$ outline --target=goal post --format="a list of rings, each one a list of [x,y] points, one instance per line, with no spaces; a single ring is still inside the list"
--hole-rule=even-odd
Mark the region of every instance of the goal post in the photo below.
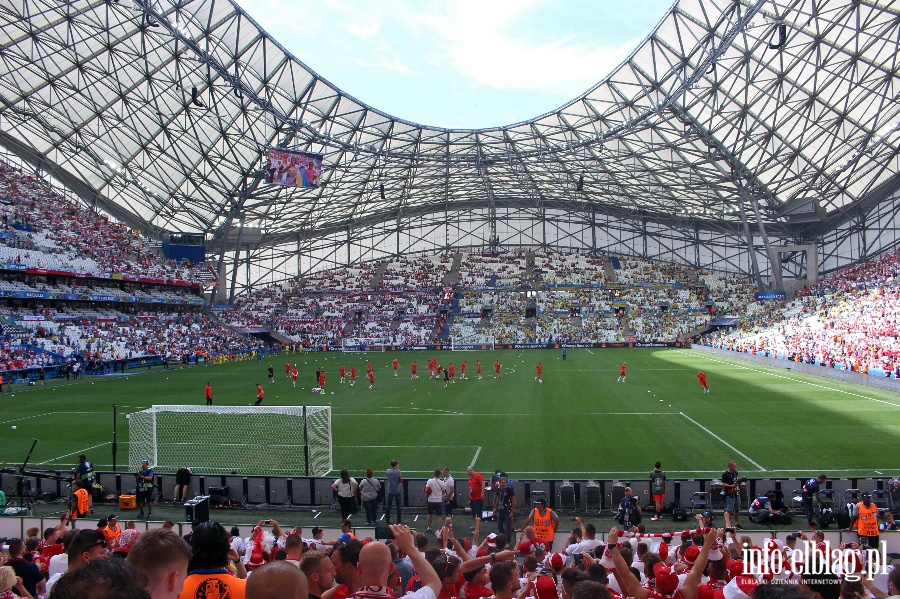
[[[361,352],[378,351],[385,352],[386,348],[391,346],[392,342],[387,337],[344,337],[342,340],[341,350],[344,352]]]
[[[493,350],[496,342],[495,336],[490,332],[484,332],[482,333],[474,333],[467,335],[450,336],[451,345],[451,351]]]
[[[129,422],[129,468],[136,472],[145,458],[153,468],[175,472],[184,466],[205,474],[254,474],[323,476],[333,469],[331,410],[330,406],[228,406],[161,405],[127,415]]]

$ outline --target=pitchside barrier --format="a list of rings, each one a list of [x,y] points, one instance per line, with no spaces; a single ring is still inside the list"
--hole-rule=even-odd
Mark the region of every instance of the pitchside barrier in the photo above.
[[[59,521],[58,515],[44,517],[20,517],[0,518],[0,538],[24,538],[27,529],[33,527],[43,530],[56,526]],[[237,526],[245,538],[249,536],[252,529],[259,521],[243,511],[216,511],[210,518],[220,523],[228,530],[233,526]],[[885,543],[889,559],[900,551],[900,530],[891,532],[881,532],[880,539]],[[564,551],[565,541],[574,523],[564,520],[555,536],[551,551]],[[825,530],[825,540],[830,542],[832,548],[838,547],[839,542],[856,541],[856,533],[843,533],[838,530]],[[754,525],[750,524],[740,535],[750,537],[753,544],[762,547],[765,539],[772,535],[766,530],[747,530]],[[141,532],[162,527],[163,522],[136,520],[135,525],[137,530]],[[354,531],[357,538],[376,537],[376,532],[373,527],[354,526]],[[323,541],[336,541],[342,532],[339,528],[323,527]],[[604,529],[607,524],[596,519],[586,518],[586,522],[592,522],[598,527],[597,538],[605,542],[608,533]],[[95,529],[96,519],[86,518],[77,520],[74,524],[77,529]],[[191,531],[191,522],[177,523],[175,529],[180,536]],[[876,588],[887,589],[886,575],[879,575],[874,578]],[[482,536],[494,531],[495,524],[482,524]],[[674,532],[690,528],[691,523],[682,529],[679,522],[669,528]],[[783,540],[790,531],[779,531],[775,535]],[[423,530],[424,524],[421,520],[418,526],[413,522],[413,529]],[[121,520],[128,520],[128,516],[120,512]]]
[[[410,345],[396,344],[384,345],[372,344],[367,351],[399,351],[422,350],[428,351],[477,350],[554,349],[595,349],[618,348],[678,348],[690,346],[685,342],[672,342],[642,341],[634,339],[626,341],[585,343],[493,343],[454,344],[449,338],[445,344],[426,344]],[[329,352],[344,351],[341,345],[324,345],[307,348],[311,352]],[[357,348],[351,351],[362,351]]]
[[[191,479],[188,496],[209,495],[211,488],[217,487],[216,493],[225,492],[234,503],[329,507],[336,501],[331,485],[337,477],[212,475],[195,473]],[[583,514],[611,513],[619,503],[626,485],[630,486],[643,507],[652,502],[648,477],[628,479],[567,480],[557,479],[513,479],[519,511],[524,513],[536,499],[543,497],[552,508],[562,513]],[[868,478],[838,478],[826,480],[826,489],[836,507],[863,492],[872,492],[874,503],[881,508],[900,508],[900,489],[896,480],[887,476]],[[676,501],[690,513],[705,511],[694,502],[704,498],[714,513],[721,514],[725,502],[716,478],[688,478],[667,480],[665,506]],[[778,478],[750,479],[744,489],[742,504],[745,511],[756,497],[772,490],[782,493],[785,503],[799,512],[798,523],[805,525],[802,508],[794,499],[795,493],[817,470],[802,478],[782,477]],[[104,495],[131,494],[135,488],[135,476],[128,472],[97,472]],[[402,502],[403,507],[424,510],[426,506],[425,478],[408,478],[404,476]],[[27,477],[31,482],[32,493],[36,499],[51,499],[70,495],[71,491],[65,481]],[[175,481],[175,473],[156,471],[157,498],[171,502]],[[0,485],[9,502],[15,495],[17,476],[0,473]],[[457,473],[456,486],[458,497],[468,497],[466,473]],[[492,505],[492,492],[487,490],[484,505]],[[365,473],[351,472],[359,481]]]

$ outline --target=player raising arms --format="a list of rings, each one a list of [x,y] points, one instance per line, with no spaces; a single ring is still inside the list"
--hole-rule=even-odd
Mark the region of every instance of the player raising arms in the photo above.
[[[699,382],[702,389],[703,394],[709,394],[709,390],[707,382],[707,375],[702,370],[698,372],[697,377]]]
[[[539,382],[540,383],[542,383],[542,373],[543,367],[541,362],[537,362],[539,363],[535,366],[536,372],[535,380]]]
[[[626,364],[624,361],[620,366],[620,374],[617,380],[617,382],[622,383],[624,383],[626,378]]]

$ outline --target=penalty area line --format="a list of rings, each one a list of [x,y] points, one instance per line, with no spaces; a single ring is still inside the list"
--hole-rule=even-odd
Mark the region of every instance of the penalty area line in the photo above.
[[[679,414],[706,432],[717,440],[748,461],[755,466],[762,472],[766,472],[766,469],[729,443],[695,420],[691,418],[682,412],[679,412]]]
[[[69,453],[41,462],[37,464],[38,466],[48,464],[56,461],[63,458],[78,455],[87,451],[112,444],[112,442],[106,442],[99,444],[70,453]]]
[[[470,462],[469,468],[473,468],[477,460],[482,449],[482,448],[483,447],[479,446],[476,451],[471,463]]]

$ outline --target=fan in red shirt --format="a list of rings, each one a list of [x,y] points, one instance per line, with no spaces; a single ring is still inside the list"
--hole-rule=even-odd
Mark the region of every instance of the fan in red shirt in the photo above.
[[[622,588],[622,595],[636,599],[725,599],[721,589],[712,589],[708,591],[717,595],[698,595],[698,590],[708,559],[711,548],[716,539],[716,532],[713,528],[707,533],[702,551],[679,589],[679,576],[664,563],[654,564],[655,588],[646,588],[642,586],[640,580],[632,573],[617,547],[618,531],[614,526],[610,531],[607,541],[607,549],[615,565],[615,575]],[[749,597],[740,597],[737,593],[727,599],[749,599]]]
[[[500,378],[501,374],[501,362],[497,361],[494,366],[496,375],[495,378]]]
[[[345,383],[345,381],[346,369],[344,365],[341,365],[339,369],[339,373],[340,381],[341,384]]]
[[[371,390],[374,388],[375,376],[374,371],[370,370],[369,372],[368,370],[368,377],[370,384],[368,389]]]
[[[544,539],[538,538],[532,526],[527,526],[524,531],[524,536],[520,541],[516,547],[516,551],[521,555],[529,555],[533,553],[538,554],[543,554],[550,551],[551,547],[551,543]]]
[[[704,394],[709,394],[709,390],[707,382],[707,375],[702,371],[698,371],[697,377]]]
[[[356,378],[357,370],[355,366],[353,366],[352,368],[351,366],[349,381],[350,386],[355,386],[355,382]]]
[[[399,364],[398,359],[394,358],[392,361],[392,365],[394,373],[394,376],[397,377],[398,375],[398,368]]]

